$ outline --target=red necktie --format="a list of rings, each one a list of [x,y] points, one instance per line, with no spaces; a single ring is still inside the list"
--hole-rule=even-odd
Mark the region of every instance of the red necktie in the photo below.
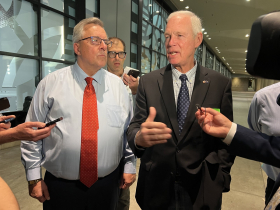
[[[98,179],[98,139],[97,134],[99,127],[98,119],[97,102],[95,90],[92,84],[93,78],[87,77],[86,79],[87,85],[84,91],[83,103],[82,118],[82,124],[81,147],[80,170],[80,181],[88,187],[90,188]]]

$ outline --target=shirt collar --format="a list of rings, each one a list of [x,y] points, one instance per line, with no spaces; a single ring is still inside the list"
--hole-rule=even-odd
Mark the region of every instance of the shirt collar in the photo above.
[[[185,74],[187,77],[189,82],[191,82],[191,80],[195,78],[195,76],[197,68],[197,62],[195,59],[195,64],[193,68],[186,73]],[[180,80],[179,77],[183,74],[179,71],[171,64],[172,74],[175,79],[176,80]]]
[[[85,79],[87,77],[89,77],[79,66],[77,62],[76,62],[73,67],[74,67],[74,73],[76,76],[79,82],[86,82]],[[104,78],[103,75],[105,73],[103,68],[101,68],[101,69],[97,71],[95,75],[92,76],[92,77],[97,83],[101,85],[102,83],[102,78]]]

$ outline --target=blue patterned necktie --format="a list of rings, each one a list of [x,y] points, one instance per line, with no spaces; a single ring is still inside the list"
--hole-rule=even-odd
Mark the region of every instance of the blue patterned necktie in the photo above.
[[[177,116],[179,128],[179,134],[181,134],[187,113],[190,104],[189,93],[188,88],[186,84],[186,80],[188,79],[186,75],[184,74],[182,74],[179,78],[181,81],[181,86],[180,91],[178,96],[177,107]]]

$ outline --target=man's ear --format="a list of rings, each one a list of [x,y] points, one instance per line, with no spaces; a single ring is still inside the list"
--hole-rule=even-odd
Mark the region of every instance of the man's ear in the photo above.
[[[202,42],[203,38],[203,36],[202,32],[201,32],[197,33],[197,35],[195,37],[195,48],[199,47]]]
[[[80,48],[78,43],[74,43],[73,45],[74,51],[76,55],[81,55]]]

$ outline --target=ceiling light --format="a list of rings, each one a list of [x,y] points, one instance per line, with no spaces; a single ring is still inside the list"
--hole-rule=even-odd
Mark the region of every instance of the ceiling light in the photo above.
[[[206,37],[209,37],[209,35],[206,35]]]
[[[159,11],[156,11],[156,13],[159,13]]]
[[[204,34],[207,34],[207,32],[204,32]]]
[[[207,38],[210,40],[211,40],[211,38]]]
[[[226,64],[229,65],[229,63]]]
[[[247,0],[245,1],[249,1],[251,0]]]
[[[247,52],[247,50],[244,51]]]
[[[189,9],[189,6],[184,7],[187,9]]]
[[[203,31],[206,29],[202,28],[202,32]]]
[[[183,1],[185,0],[181,0],[179,1]]]
[[[246,58],[245,60],[247,60]]]
[[[153,4],[149,4],[150,8],[152,5]]]
[[[214,47],[217,49],[219,47]]]
[[[235,73],[234,71],[233,73]]]
[[[246,34],[245,37],[249,37],[249,34]]]

